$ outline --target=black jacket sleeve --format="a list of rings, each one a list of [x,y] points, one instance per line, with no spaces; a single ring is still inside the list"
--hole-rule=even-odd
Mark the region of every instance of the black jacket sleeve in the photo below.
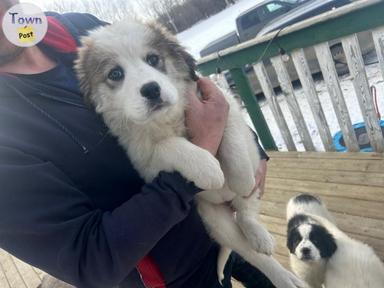
[[[18,257],[76,286],[89,288],[98,287],[111,287],[121,282],[134,267],[168,231],[187,216],[191,201],[198,190],[192,183],[188,183],[178,173],[162,173],[150,184],[144,186],[141,192],[113,211],[105,212],[95,208],[89,198],[76,188],[68,177],[50,162],[46,162],[12,148],[0,146],[0,246]]]

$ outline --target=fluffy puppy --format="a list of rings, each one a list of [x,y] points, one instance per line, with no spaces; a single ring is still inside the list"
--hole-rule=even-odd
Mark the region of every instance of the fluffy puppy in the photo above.
[[[308,283],[313,288],[321,288],[324,281],[327,260],[336,252],[337,246],[334,237],[322,226],[311,218],[306,215],[309,213],[317,214],[332,221],[334,220],[320,199],[308,194],[301,194],[289,200],[287,207],[287,219],[288,223],[287,236],[287,246],[290,252],[290,265],[293,272]]]
[[[375,288],[384,287],[384,266],[380,260],[369,246],[351,238],[338,229],[332,216],[320,199],[308,194],[302,194],[293,198],[288,202],[287,209],[288,230],[287,233],[287,246],[290,251],[290,265],[295,274],[305,281],[313,288],[319,288],[323,287],[328,288]]]
[[[288,223],[287,236],[287,246],[290,252],[290,265],[293,272],[308,283],[313,288],[321,288],[324,281],[327,260],[336,252],[337,246],[334,238],[325,228],[311,218],[306,215],[312,213],[326,218],[334,222],[332,215],[328,211],[324,204],[317,197],[307,194],[301,194],[289,200],[287,207],[287,219]]]
[[[346,288],[380,288],[384,287],[384,265],[371,247],[359,241],[352,239],[347,235],[336,227],[336,225],[327,219],[316,215],[308,214],[308,216],[312,218],[325,228],[334,238],[337,246],[337,249],[329,259],[326,265],[324,286],[327,288],[337,288],[341,287]]]
[[[128,20],[95,30],[87,37],[83,39],[76,66],[83,92],[89,101],[103,117],[106,124],[125,149],[134,166],[143,178],[148,182],[152,181],[160,171],[178,171],[186,178],[205,190],[196,197],[199,212],[210,234],[222,247],[218,262],[218,277],[223,278],[222,272],[231,249],[236,251],[249,262],[260,269],[279,288],[302,287],[302,283],[270,256],[274,245],[273,238],[258,220],[258,202],[256,194],[248,198],[243,197],[251,192],[255,183],[254,177],[259,163],[258,152],[252,136],[242,117],[240,109],[233,97],[226,95],[230,107],[228,123],[216,158],[207,151],[196,146],[187,140],[184,122],[184,111],[187,105],[186,92],[196,88],[195,62],[192,57],[177,43],[176,39],[159,26]],[[237,211],[237,216],[234,220],[232,209],[227,205],[228,201]]]

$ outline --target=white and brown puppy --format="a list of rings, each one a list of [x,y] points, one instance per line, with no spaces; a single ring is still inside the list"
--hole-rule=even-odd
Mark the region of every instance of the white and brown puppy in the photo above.
[[[308,194],[302,194],[290,200],[287,207],[288,231],[288,236],[287,245],[291,253],[290,257],[292,270],[301,278],[306,281],[312,288],[319,288],[323,287],[328,288],[375,288],[384,287],[384,266],[371,247],[365,244],[350,238],[336,226],[332,216],[328,211],[323,203],[317,198]]]
[[[257,194],[249,198],[241,197],[249,194],[255,183],[254,177],[259,163],[258,152],[251,133],[243,120],[239,107],[233,97],[226,96],[230,105],[229,118],[218,154],[217,159],[208,152],[187,141],[184,120],[184,111],[187,105],[186,92],[196,88],[194,60],[177,42],[171,35],[157,25],[128,20],[92,31],[89,36],[83,39],[76,67],[83,92],[96,109],[103,117],[105,122],[124,148],[136,169],[147,182],[152,181],[160,171],[178,171],[187,179],[206,191],[199,193],[196,198],[200,214],[210,234],[222,247],[218,263],[218,275],[222,279],[222,271],[231,248],[237,252],[253,265],[258,267],[279,288],[302,287],[302,283],[270,256],[274,245],[273,238],[258,221],[258,205]],[[237,211],[237,216],[235,221],[231,208],[225,203],[229,202]]]

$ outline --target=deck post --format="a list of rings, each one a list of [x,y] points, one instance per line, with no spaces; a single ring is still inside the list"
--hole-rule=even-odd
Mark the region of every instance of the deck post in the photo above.
[[[278,126],[281,134],[287,147],[288,151],[296,151],[296,147],[287,123],[280,106],[278,102],[269,76],[263,63],[264,62],[260,62],[253,65],[254,71],[257,77],[263,92],[268,102],[268,104],[272,112]]]
[[[368,79],[366,74],[364,62],[360,46],[358,40],[357,35],[353,34],[342,39],[342,43],[345,53],[350,73],[353,78],[353,82],[362,113],[368,137],[372,146],[376,152],[384,153],[384,141],[380,125],[375,113],[374,105],[370,90]]]
[[[373,38],[380,67],[382,74],[383,79],[384,77],[384,28],[382,27],[378,27],[380,28],[376,28],[373,32]]]
[[[259,137],[261,142],[266,150],[277,150],[277,147],[269,129],[262,112],[245,73],[242,68],[234,68],[229,70],[235,83],[238,91],[244,103]]]
[[[303,48],[294,50],[291,54],[292,59],[302,85],[304,93],[312,111],[312,114],[316,123],[320,137],[326,151],[335,151],[332,136],[318,95],[316,89],[306,57]]]
[[[299,134],[306,151],[315,151],[315,147],[312,140],[311,135],[308,129],[295,94],[288,71],[285,65],[281,55],[279,55],[270,59],[275,70],[278,78],[279,83],[288,105],[289,110],[293,118]]]
[[[356,152],[360,150],[357,139],[356,135],[353,128],[352,123],[344,96],[342,92],[337,73],[332,56],[329,46],[327,42],[314,46],[317,57],[325,83],[326,83],[330,98],[332,102],[335,113],[338,120],[341,131],[342,131],[344,140],[349,152]]]

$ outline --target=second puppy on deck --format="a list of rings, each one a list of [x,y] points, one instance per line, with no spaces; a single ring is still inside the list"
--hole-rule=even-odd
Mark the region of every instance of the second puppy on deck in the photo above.
[[[320,288],[324,286],[326,288],[380,288],[384,287],[384,265],[380,260],[371,247],[361,242],[351,238],[339,229],[335,224],[333,218],[324,205],[318,198],[308,194],[302,194],[290,200],[287,207],[288,233],[287,245],[290,251],[290,261],[292,269],[298,276],[308,282],[312,288]]]
[[[319,215],[333,221],[333,218],[323,203],[317,197],[307,194],[301,194],[289,200],[287,207],[287,220],[288,224],[287,235],[287,246],[290,252],[290,264],[293,272],[308,283],[311,288],[322,288],[325,278],[326,264],[330,257],[335,253],[337,246],[334,238],[324,227],[308,216],[309,213]]]

